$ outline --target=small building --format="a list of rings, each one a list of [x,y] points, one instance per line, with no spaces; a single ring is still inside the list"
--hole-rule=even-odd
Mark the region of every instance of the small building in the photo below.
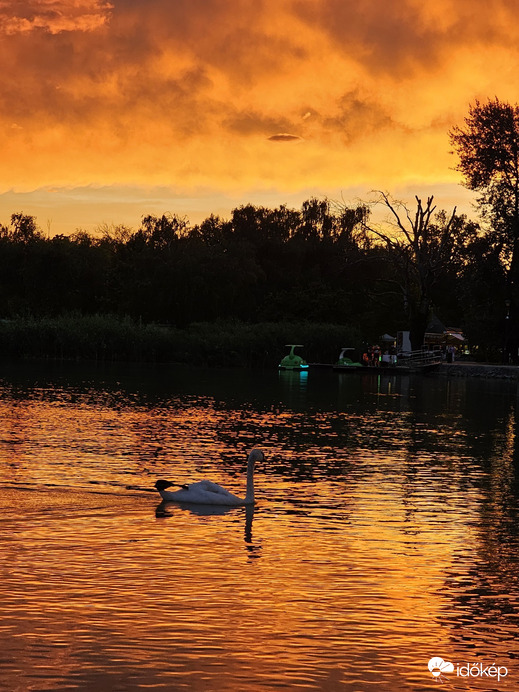
[[[424,347],[429,350],[445,350],[447,346],[461,347],[465,342],[465,338],[460,328],[454,327],[446,327],[434,314],[427,326],[426,332],[424,336]]]
[[[456,327],[446,327],[434,314],[428,323],[424,337],[422,348],[425,350],[442,350],[444,353],[448,348],[453,346],[457,349],[463,346],[466,341],[461,329]],[[396,345],[398,353],[407,353],[412,351],[409,331],[397,331]]]

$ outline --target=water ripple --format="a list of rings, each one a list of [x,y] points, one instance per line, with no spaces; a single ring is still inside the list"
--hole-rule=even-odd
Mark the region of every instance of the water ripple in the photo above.
[[[259,382],[252,373],[153,370],[81,375],[80,368],[44,374],[42,367],[37,377],[18,371],[0,382],[0,485],[3,497],[0,549],[0,627],[4,643],[0,661],[0,689],[201,690],[260,692],[282,688],[309,690],[438,690],[426,663],[438,655],[460,666],[467,662],[506,665],[511,675],[501,680],[471,680],[475,689],[511,690],[516,688],[519,629],[519,533],[516,473],[516,393],[509,384],[456,382],[432,380],[339,379],[326,375],[300,380],[267,373]],[[206,475],[237,493],[243,492],[246,452],[255,444],[266,447],[268,461],[256,469],[257,505],[253,514],[237,507],[216,515],[174,505],[159,508],[159,498],[152,485],[161,476],[183,483]],[[451,673],[449,689],[468,689],[466,680]],[[483,411],[477,400],[493,401]]]

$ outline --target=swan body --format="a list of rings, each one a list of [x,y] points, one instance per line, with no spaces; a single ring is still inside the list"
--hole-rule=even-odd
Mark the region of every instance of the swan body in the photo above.
[[[262,450],[254,449],[248,455],[246,497],[243,499],[231,493],[219,485],[210,481],[204,480],[183,486],[178,490],[174,491],[166,490],[175,484],[165,480],[159,480],[154,484],[164,502],[173,502],[210,505],[237,506],[254,504],[254,466],[256,462],[265,460]]]

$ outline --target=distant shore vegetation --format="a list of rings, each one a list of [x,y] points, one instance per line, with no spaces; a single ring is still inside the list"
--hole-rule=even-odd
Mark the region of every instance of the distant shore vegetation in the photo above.
[[[147,324],[113,315],[87,315],[71,314],[57,317],[21,318],[0,321],[0,335],[1,355],[11,358],[47,358],[69,360],[161,362],[220,367],[273,367],[288,350],[283,346],[296,336],[305,346],[305,354],[315,362],[331,362],[337,358],[337,343],[361,344],[359,332],[348,327],[322,323],[271,323],[265,322],[254,324],[232,321],[225,321],[194,323],[181,329],[169,325]]]
[[[349,206],[311,197],[298,210],[282,205],[274,209],[248,204],[235,208],[228,220],[212,215],[196,226],[177,214],[146,215],[137,230],[120,225],[101,226],[95,235],[79,230],[70,236],[47,237],[37,225],[35,218],[22,212],[12,214],[9,224],[0,226],[0,355],[70,358],[161,360],[215,364],[273,364],[286,342],[304,343],[310,360],[330,359],[331,350],[377,342],[381,334],[409,330],[412,349],[420,348],[432,316],[446,327],[461,328],[480,359],[519,363],[519,107],[495,99],[471,105],[463,127],[454,127],[449,134],[465,186],[477,193],[477,222],[452,210],[437,209],[433,196],[409,206],[380,191],[371,202]],[[372,205],[384,209],[386,220],[375,223]]]
[[[304,343],[306,356],[312,360],[333,360],[341,347],[376,342],[381,334],[414,326],[419,335],[432,311],[445,325],[461,327],[469,339],[487,354],[500,351],[505,296],[502,273],[496,258],[482,243],[476,225],[453,213],[436,212],[431,199],[425,205],[418,199],[417,214],[429,215],[418,253],[405,238],[395,242],[370,222],[370,207],[363,204],[351,207],[334,205],[327,200],[309,199],[298,211],[283,206],[273,209],[246,204],[234,210],[229,220],[212,215],[197,226],[176,215],[146,216],[137,230],[115,225],[101,227],[96,235],[77,230],[73,235],[48,237],[38,228],[35,218],[22,213],[12,214],[10,224],[0,227],[0,355],[115,360],[148,360],[231,365],[270,365],[277,362],[287,342]],[[386,195],[379,201],[397,214],[401,212]],[[488,297],[502,296],[501,305]],[[422,275],[428,271],[429,280],[426,284]]]

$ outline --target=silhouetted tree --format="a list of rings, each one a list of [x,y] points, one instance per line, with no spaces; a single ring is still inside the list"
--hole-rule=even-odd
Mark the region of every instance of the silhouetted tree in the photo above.
[[[463,313],[463,322],[464,332],[472,345],[477,345],[484,360],[502,359],[503,352],[507,350],[507,340],[510,336],[509,325],[505,303],[507,299],[507,279],[505,270],[500,260],[499,253],[493,244],[488,242],[486,235],[478,235],[468,242],[465,256],[466,260],[457,275],[456,290]]]
[[[519,313],[519,106],[503,102],[496,98],[483,104],[478,101],[469,107],[469,114],[465,120],[465,128],[454,127],[449,135],[459,157],[457,169],[463,174],[465,186],[479,194],[477,201],[483,222],[487,241],[499,258],[506,276],[506,300],[511,302],[512,327],[511,340],[515,354],[519,343],[518,323]],[[500,306],[504,315],[504,300]]]
[[[460,159],[456,169],[463,173],[465,186],[479,193],[478,202],[482,216],[490,225],[488,231],[495,236],[495,242],[499,244],[504,264],[512,270],[519,260],[519,107],[500,102],[497,98],[484,104],[476,100],[475,105],[470,106],[465,128],[456,127],[451,130],[450,136]]]
[[[26,244],[32,242],[41,238],[42,236],[39,230],[34,217],[30,215],[26,215],[22,213],[16,213],[11,216],[12,237],[14,241],[20,242]]]
[[[393,278],[385,280],[397,285],[403,300],[404,309],[408,320],[412,349],[418,349],[422,346],[426,329],[431,313],[435,292],[441,280],[455,264],[461,262],[460,254],[468,239],[474,235],[476,228],[473,224],[467,224],[465,216],[456,216],[456,207],[449,216],[444,210],[435,214],[436,207],[433,203],[433,196],[429,197],[424,205],[421,199],[416,196],[416,209],[414,214],[401,202],[394,200],[386,193],[379,192],[377,203],[382,204],[389,210],[390,214],[385,224],[366,224],[366,228],[382,241],[387,252],[387,257],[394,270]]]

